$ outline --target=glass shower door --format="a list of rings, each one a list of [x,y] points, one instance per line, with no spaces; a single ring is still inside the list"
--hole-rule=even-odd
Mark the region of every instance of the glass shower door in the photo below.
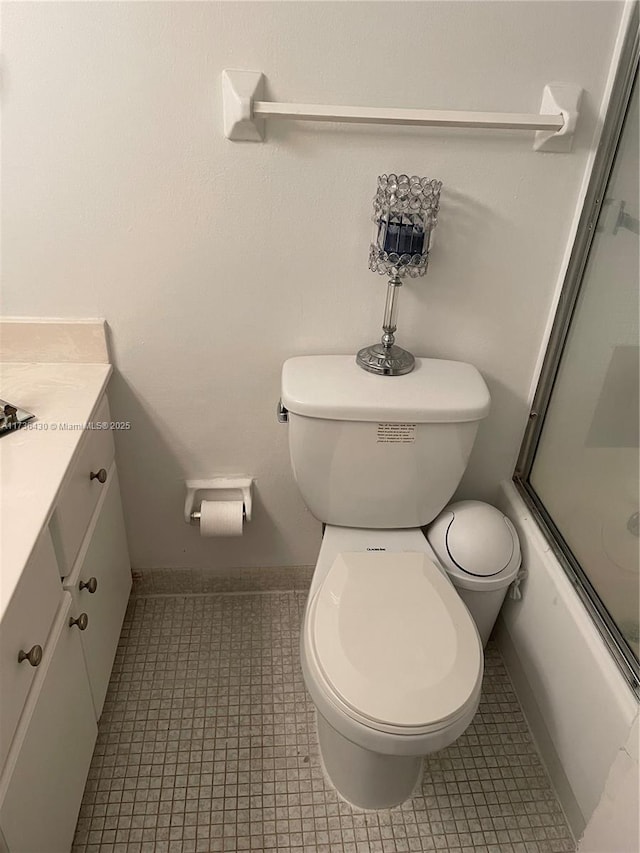
[[[639,148],[638,83],[636,78],[576,303],[527,481],[573,559],[577,576],[626,657],[639,658],[639,551],[638,524],[639,300],[638,293],[639,271]]]

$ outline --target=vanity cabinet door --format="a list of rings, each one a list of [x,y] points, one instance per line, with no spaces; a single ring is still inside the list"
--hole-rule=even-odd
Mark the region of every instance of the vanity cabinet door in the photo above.
[[[69,853],[71,846],[93,749],[97,735],[97,728],[81,645],[78,627],[69,627],[69,616],[77,617],[70,595],[65,593],[46,649],[13,742],[0,783],[0,830],[10,853]]]
[[[3,766],[27,696],[42,663],[39,657],[46,648],[49,633],[60,604],[62,592],[54,550],[49,532],[45,530],[38,539],[0,624],[0,769]]]
[[[104,492],[72,573],[63,583],[73,596],[75,609],[88,615],[88,625],[81,638],[94,704],[96,718],[100,718],[131,588],[131,572],[116,467],[112,464]]]

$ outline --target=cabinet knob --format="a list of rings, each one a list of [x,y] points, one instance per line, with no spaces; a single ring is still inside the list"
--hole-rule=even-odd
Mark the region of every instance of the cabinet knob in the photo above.
[[[28,653],[20,649],[18,656],[18,662],[20,663],[26,660],[29,662],[32,667],[37,667],[41,662],[43,653],[42,646],[35,644]]]
[[[82,613],[76,618],[70,617],[69,623],[70,628],[76,624],[80,631],[86,630],[88,623],[88,616],[86,613]]]
[[[99,483],[104,484],[107,480],[107,472],[105,468],[101,468],[97,473],[93,472],[90,472],[90,480],[97,479]]]
[[[96,577],[91,577],[87,582],[80,580],[79,587],[80,590],[86,589],[90,594],[95,594],[98,585]]]

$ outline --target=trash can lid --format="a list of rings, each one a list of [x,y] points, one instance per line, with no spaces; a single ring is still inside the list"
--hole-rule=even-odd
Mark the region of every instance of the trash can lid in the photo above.
[[[462,570],[476,576],[493,576],[504,570],[510,563],[514,554],[516,542],[513,529],[503,514],[494,507],[484,503],[473,501],[464,501],[452,507],[453,518],[448,526],[446,538],[447,549],[454,563]]]
[[[478,578],[495,578],[502,573],[508,574],[520,564],[520,550],[518,536],[511,522],[496,508],[483,502],[470,500],[454,503],[447,507],[429,527],[427,533],[429,541],[446,568],[454,571],[459,570],[467,576]]]

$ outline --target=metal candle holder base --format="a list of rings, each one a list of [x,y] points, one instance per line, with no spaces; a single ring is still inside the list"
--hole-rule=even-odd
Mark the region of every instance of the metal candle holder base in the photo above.
[[[395,338],[394,334],[397,328],[398,298],[397,300],[398,289],[402,286],[402,280],[397,274],[389,278],[383,325],[383,334],[381,342],[364,348],[357,353],[356,362],[363,369],[379,375],[392,376],[408,374],[414,369],[415,359],[413,355],[395,344]]]
[[[379,375],[392,376],[403,375],[411,372],[415,365],[415,358],[411,353],[395,345],[386,348],[381,342],[364,348],[357,353],[356,360],[359,366],[368,371]]]

